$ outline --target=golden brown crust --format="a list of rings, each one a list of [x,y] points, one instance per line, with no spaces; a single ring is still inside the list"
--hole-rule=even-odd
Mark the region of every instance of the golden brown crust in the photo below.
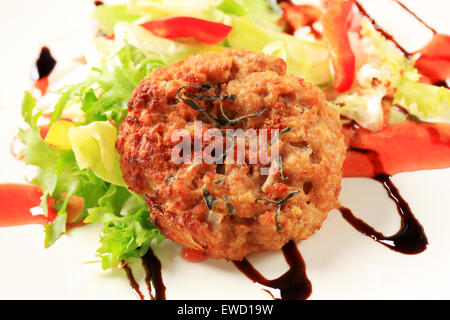
[[[167,237],[186,246],[204,250],[210,257],[240,260],[250,252],[274,249],[278,249],[291,239],[298,240],[307,238],[320,228],[328,213],[336,204],[340,189],[345,149],[337,113],[326,105],[326,101],[320,89],[292,75],[286,74],[286,67],[283,60],[243,50],[226,50],[196,55],[163,69],[158,70],[138,85],[129,104],[129,113],[121,126],[116,146],[121,156],[121,165],[125,179],[131,190],[146,195],[152,220],[164,233]],[[250,114],[266,109],[261,116],[243,119],[233,129],[293,129],[280,136],[280,152],[283,162],[283,171],[287,179],[282,179],[280,174],[269,178],[261,174],[259,165],[226,164],[222,166],[205,164],[195,165],[176,165],[171,160],[171,152],[177,142],[171,142],[171,134],[178,129],[186,129],[192,133],[195,120],[203,120],[203,131],[216,127],[205,117],[176,98],[177,90],[183,86],[211,84],[209,91],[195,94],[219,95],[226,93],[236,95],[235,101],[223,102],[224,110],[229,118]],[[301,191],[282,206],[278,221],[282,230],[277,230],[275,215],[276,205],[267,201],[254,201],[263,198],[278,200],[283,198],[293,191]],[[218,200],[211,213],[207,208],[202,192],[204,186]],[[201,101],[203,107],[219,118],[218,104],[208,105]],[[235,210],[227,214],[225,195]]]

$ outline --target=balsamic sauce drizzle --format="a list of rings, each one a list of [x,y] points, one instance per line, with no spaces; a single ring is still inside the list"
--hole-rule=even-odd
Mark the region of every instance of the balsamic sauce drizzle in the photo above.
[[[419,17],[405,5],[400,1],[398,0],[391,0],[395,2],[407,12],[411,15],[417,20],[424,26],[430,30],[433,34],[437,34],[437,31],[428,24],[423,20]]]
[[[41,48],[40,54],[36,62],[35,67],[36,72],[33,76],[33,80],[38,80],[46,77],[51,73],[54,68],[56,64],[56,60],[52,56],[49,48],[45,46]]]
[[[141,258],[142,264],[146,274],[145,278],[145,282],[149,293],[150,298],[153,300],[166,300],[165,292],[166,288],[164,284],[162,279],[161,268],[161,264],[158,258],[154,254],[151,247],[146,254]],[[137,294],[141,300],[146,300],[140,289],[140,287],[134,277],[131,269],[128,265],[124,265],[123,268],[125,271],[131,287]]]
[[[134,277],[131,269],[128,265],[124,265],[123,268],[125,270],[127,278],[131,287],[139,297],[140,300],[145,300],[145,298],[140,289],[140,287]]]
[[[311,295],[312,289],[311,283],[306,274],[306,267],[301,255],[296,245],[293,241],[289,241],[282,249],[283,254],[290,268],[287,272],[278,278],[273,280],[268,280],[257,271],[245,258],[241,261],[232,261],[236,268],[265,291],[269,293],[274,299],[291,300],[305,300]]]
[[[376,22],[367,12],[364,8],[359,2],[360,1],[355,1],[355,4],[361,14],[369,19],[379,32],[388,40],[395,44],[395,45],[406,57],[410,57],[412,54],[405,49],[396,41],[392,35],[380,27]]]
[[[359,152],[367,155],[373,167],[374,173],[373,179],[381,183],[387,192],[389,197],[393,200],[396,205],[399,214],[401,218],[401,226],[398,232],[391,236],[385,236],[370,226],[360,219],[354,216],[350,209],[343,207],[339,208],[343,218],[353,226],[356,230],[382,244],[392,250],[400,253],[409,254],[417,254],[423,252],[427,247],[428,241],[423,228],[419,221],[415,217],[410,208],[407,202],[403,199],[398,190],[392,181],[390,176],[384,173],[384,170],[378,154],[376,151],[355,148],[349,147],[352,152]]]
[[[142,264],[146,273],[145,281],[150,295],[153,300],[166,300],[166,296],[165,294],[166,288],[163,282],[161,270],[161,264],[159,260],[150,248],[147,253],[142,258]]]

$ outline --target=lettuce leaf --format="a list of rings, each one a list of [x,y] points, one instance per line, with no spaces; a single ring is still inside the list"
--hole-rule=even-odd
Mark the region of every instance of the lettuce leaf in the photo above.
[[[218,9],[227,14],[239,16],[242,16],[248,14],[250,10],[249,10],[248,6],[245,5],[244,1],[236,0],[223,0],[217,7]],[[255,0],[258,1],[260,0]]]
[[[280,20],[282,17],[282,10],[275,1],[259,0],[241,0],[249,17],[254,21],[259,24],[275,31],[282,32],[284,27],[280,24]]]
[[[404,107],[412,114],[424,121],[435,121],[450,120],[450,90],[445,88],[412,81],[406,78],[400,78],[396,83],[396,88],[397,90],[394,97],[394,103]]]
[[[324,44],[299,39],[284,33],[275,31],[258,24],[248,17],[236,17],[232,19],[233,29],[228,38],[231,47],[238,49],[247,49],[268,54],[275,52],[281,52],[286,55],[280,58],[285,58],[287,65],[287,71],[317,85],[326,85],[332,80],[330,67],[329,52],[327,48]],[[277,50],[273,50],[274,46]]]
[[[96,121],[84,126],[72,127],[69,131],[69,137],[72,148],[76,158],[77,163],[81,169],[89,168],[98,177],[110,183],[121,186],[126,186],[120,167],[119,159],[119,155],[115,147],[115,143],[117,139],[118,131],[114,125],[107,121]]]
[[[363,127],[372,131],[377,131],[383,128],[384,122],[384,117],[382,105],[382,99],[386,94],[386,90],[382,85],[374,88],[361,89],[356,93],[352,93],[339,95],[333,103],[328,105],[335,107],[342,115],[354,120]]]

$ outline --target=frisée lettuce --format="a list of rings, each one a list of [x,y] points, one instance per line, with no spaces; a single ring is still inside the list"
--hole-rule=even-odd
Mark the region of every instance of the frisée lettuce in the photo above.
[[[356,73],[356,80],[351,90],[343,94],[338,95],[330,105],[338,110],[342,115],[355,121],[361,126],[372,131],[377,131],[383,129],[385,118],[382,100],[386,97],[392,98],[392,105],[404,108],[408,113],[421,121],[450,121],[450,90],[440,87],[419,82],[420,76],[414,65],[414,58],[408,58],[382,35],[375,28],[368,19],[362,19],[361,39],[357,39],[357,55],[359,59],[359,67]],[[398,123],[398,121],[405,121],[406,117],[399,116],[396,108],[391,108],[391,123]]]
[[[385,64],[391,68],[391,76],[389,86],[395,91],[393,103],[401,106],[408,110],[408,112],[423,121],[432,121],[436,119],[446,120],[450,120],[450,90],[440,87],[419,82],[420,76],[417,70],[414,66],[414,59],[408,59],[391,44],[384,37],[381,33],[377,31],[369,21],[366,19],[362,21],[363,28],[362,35],[370,38],[374,46],[376,53]]]
[[[119,156],[114,146],[117,135],[117,127],[127,112],[127,103],[135,86],[155,69],[167,65],[162,61],[147,57],[141,50],[128,44],[122,46],[105,57],[101,67],[94,67],[90,75],[85,81],[60,89],[61,97],[54,107],[50,119],[50,129],[57,124],[67,104],[77,104],[84,114],[84,121],[79,122],[69,128],[69,141],[63,144],[72,149],[54,147],[42,139],[38,123],[42,116],[42,112],[36,112],[36,102],[29,92],[25,93],[22,105],[22,116],[30,129],[19,129],[18,138],[26,146],[19,154],[27,164],[37,169],[28,180],[42,189],[43,197],[41,204],[45,214],[49,213],[48,200],[52,199],[53,203],[52,207],[57,213],[55,219],[49,224],[44,226],[45,234],[45,247],[49,247],[70,228],[71,223],[100,223],[104,225],[101,231],[101,246],[98,251],[104,268],[118,266],[120,262],[126,263],[130,258],[142,256],[148,249],[149,244],[156,238],[159,242],[165,237],[150,222],[148,209],[142,198],[128,190],[125,186],[119,164]],[[70,221],[69,216],[75,214],[67,211],[71,197],[80,197],[84,204],[82,211],[76,214],[76,220]]]

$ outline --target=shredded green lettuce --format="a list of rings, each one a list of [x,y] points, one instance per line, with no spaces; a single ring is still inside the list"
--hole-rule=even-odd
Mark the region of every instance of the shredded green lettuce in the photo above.
[[[83,197],[84,203],[83,211],[77,216],[77,221],[103,223],[104,227],[101,233],[101,246],[97,252],[102,258],[104,268],[114,267],[133,257],[139,257],[147,251],[152,239],[156,239],[160,242],[165,237],[150,223],[148,209],[144,201],[125,187],[119,164],[119,156],[115,148],[118,126],[127,113],[127,103],[131,96],[133,90],[142,79],[152,73],[155,69],[167,65],[162,61],[147,56],[141,50],[124,42],[121,47],[109,53],[101,66],[93,69],[88,79],[80,83],[71,85],[60,90],[61,97],[54,107],[50,121],[50,125],[60,118],[65,108],[71,104],[77,104],[85,115],[84,120],[71,129],[69,134],[73,150],[65,150],[54,148],[45,142],[40,135],[37,123],[42,114],[35,111],[36,102],[29,92],[25,94],[22,105],[22,115],[30,130],[19,129],[18,137],[26,146],[20,153],[26,164],[36,167],[35,174],[30,178],[30,182],[40,187],[44,194],[41,206],[48,216],[47,199],[54,199],[53,209],[57,210],[57,215],[53,222],[45,226],[45,248],[51,245],[67,230],[68,220],[67,207],[71,196]],[[102,219],[97,218],[102,212]]]
[[[414,66],[414,59],[408,59],[390,43],[385,38],[381,33],[377,31],[371,23],[367,20],[362,20],[363,29],[361,33],[365,36],[370,38],[378,55],[383,63],[387,64],[391,70],[391,77],[389,85],[395,90],[394,99],[394,104],[397,104],[407,109],[409,113],[424,121],[433,121],[437,119],[450,120],[450,90],[432,85],[425,84],[418,82],[420,76],[417,70]]]

